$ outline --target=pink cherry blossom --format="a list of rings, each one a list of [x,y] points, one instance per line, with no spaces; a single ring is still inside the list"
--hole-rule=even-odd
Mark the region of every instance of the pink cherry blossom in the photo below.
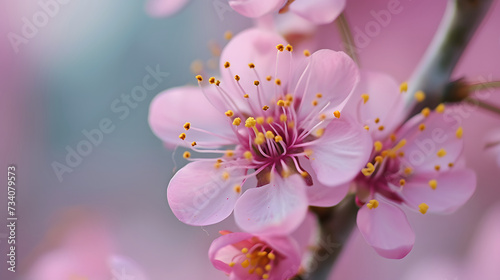
[[[416,238],[401,208],[407,208],[424,214],[428,212],[437,213],[451,213],[465,203],[473,194],[476,184],[475,172],[465,167],[461,156],[463,144],[463,128],[452,118],[444,105],[440,105],[433,112],[427,108],[400,126],[403,119],[402,97],[405,93],[401,93],[397,85],[391,78],[379,73],[368,73],[362,73],[362,79],[348,107],[359,107],[358,119],[371,133],[374,145],[371,160],[355,180],[358,205],[363,205],[358,213],[357,220],[358,227],[365,240],[382,256],[389,258],[402,258],[410,252]],[[417,97],[422,99],[422,94],[418,93]]]
[[[148,0],[146,6],[146,10],[148,14],[154,17],[165,17],[173,15],[181,10],[190,0]]]
[[[237,12],[247,17],[256,18],[272,13],[279,12],[281,13],[289,11],[305,19],[314,24],[326,24],[334,21],[344,9],[346,2],[345,0],[230,0],[229,5]]]
[[[309,214],[303,224],[294,232],[289,236],[271,236],[253,235],[248,233],[240,232],[221,231],[222,236],[213,241],[209,249],[209,258],[215,268],[228,274],[230,278],[235,280],[266,279],[275,280],[288,279],[299,273],[299,269],[305,265],[307,265],[309,249],[316,239],[317,231],[317,224],[313,215]]]
[[[184,157],[192,161],[176,173],[170,182],[167,193],[169,205],[178,219],[190,225],[207,225],[219,222],[229,216],[233,210],[237,224],[246,231],[253,233],[284,234],[294,231],[304,218],[308,205],[331,206],[339,202],[348,191],[348,185],[365,164],[371,150],[371,140],[368,132],[348,117],[340,114],[358,79],[359,74],[356,65],[345,53],[328,50],[320,50],[311,55],[293,55],[293,48],[286,44],[285,40],[274,33],[257,29],[250,29],[239,34],[226,46],[221,56],[221,80],[197,77],[202,88],[184,87],[171,89],[158,95],[151,104],[149,120],[154,134],[170,145],[182,145],[196,153],[210,155],[210,158],[193,158],[190,152],[185,152]],[[228,149],[219,148],[228,145],[235,147]]]

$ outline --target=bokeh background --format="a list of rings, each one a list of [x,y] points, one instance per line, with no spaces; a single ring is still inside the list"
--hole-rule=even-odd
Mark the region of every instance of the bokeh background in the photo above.
[[[65,4],[15,52],[7,34],[22,34],[23,18],[32,19],[41,8],[37,1],[19,0],[15,1],[0,1],[0,117],[1,133],[0,176],[1,186],[6,186],[6,169],[9,164],[17,165],[17,273],[7,272],[7,228],[0,225],[0,279],[46,279],[36,274],[48,256],[64,247],[85,252],[84,257],[116,254],[126,258],[149,279],[227,279],[224,274],[212,268],[205,253],[220,229],[236,229],[231,217],[220,225],[205,227],[191,227],[183,224],[174,217],[166,202],[166,187],[176,168],[185,164],[181,156],[173,154],[152,133],[147,122],[149,104],[156,94],[170,87],[194,83],[192,68],[199,68],[201,62],[203,71],[216,73],[214,55],[225,43],[224,32],[229,30],[235,33],[254,24],[233,11],[218,12],[214,4],[227,2],[193,0],[178,14],[169,18],[152,18],[144,11],[145,1],[93,0],[70,0]],[[453,215],[445,216],[408,214],[417,236],[414,250],[404,260],[387,260],[380,257],[366,244],[356,230],[332,274],[332,279],[410,279],[415,272],[431,271],[435,259],[456,267],[470,261],[483,218],[496,204],[500,197],[500,174],[495,155],[484,150],[484,137],[494,128],[500,128],[500,117],[473,107],[464,107],[465,151],[469,166],[475,169],[478,175],[478,189],[471,201]],[[360,52],[363,68],[391,73],[399,82],[407,80],[430,42],[443,14],[446,1],[423,0],[419,1],[399,0],[403,12],[392,16],[390,23],[381,29]],[[466,77],[470,82],[500,80],[500,7],[496,0],[486,19],[471,42],[453,75],[454,78]],[[68,149],[76,149],[79,143],[86,138],[82,132],[99,128],[99,123],[106,118],[112,122],[114,130],[103,135],[102,141],[59,179],[53,168],[54,161],[65,165]],[[114,102],[123,106],[122,95],[130,95],[133,88],[141,84],[149,66],[170,74],[141,101],[134,103],[126,117],[112,109]],[[385,10],[390,0],[363,1],[348,0],[346,14],[353,28],[363,30],[368,22],[374,20],[371,11]],[[0,219],[6,222],[7,187],[2,187],[0,193]],[[451,268],[449,272],[428,279],[472,279]],[[487,101],[500,106],[500,90],[494,90],[482,95]],[[332,24],[321,28],[324,37],[339,38]],[[499,249],[488,253],[491,259],[500,261]],[[500,237],[492,238],[490,246],[500,248]],[[496,273],[481,279],[496,279],[500,273],[496,267]]]

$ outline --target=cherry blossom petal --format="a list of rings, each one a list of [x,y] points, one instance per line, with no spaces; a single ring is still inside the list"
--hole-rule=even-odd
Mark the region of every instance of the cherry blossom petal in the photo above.
[[[310,158],[311,165],[315,172],[319,181],[326,186],[336,186],[344,184],[348,182],[354,178],[366,164],[372,149],[372,141],[368,132],[357,123],[345,117],[341,117],[330,122],[322,136],[307,148],[311,150],[312,154]]]
[[[310,212],[308,212],[303,222],[291,235],[291,236],[297,243],[300,250],[300,254],[303,261],[305,256],[306,258],[312,256],[313,250],[309,249],[316,244],[317,239],[319,239],[319,227],[318,220],[316,216]]]
[[[343,52],[337,52],[330,50],[319,50],[311,55],[307,62],[308,64],[305,70],[303,77],[295,80],[291,88],[296,88],[293,92],[301,101],[300,107],[298,113],[298,119],[300,120],[304,118],[313,110],[317,108],[321,108],[329,103],[331,108],[342,109],[344,103],[355,87],[359,80],[359,71],[355,63],[348,55]],[[318,93],[322,94],[322,98],[317,98]]]
[[[221,60],[220,71],[222,75],[222,81],[221,86],[229,92],[234,99],[242,100],[245,93],[251,96],[240,103],[252,102],[257,103],[259,99],[258,96],[260,93],[260,100],[266,104],[256,104],[262,106],[266,105],[271,106],[270,102],[275,96],[280,87],[284,89],[288,82],[291,65],[291,54],[287,51],[279,52],[276,47],[279,44],[287,45],[286,40],[276,33],[261,29],[254,28],[242,32],[233,38],[224,49],[221,55]],[[274,83],[276,78],[280,78],[282,86],[278,86]],[[241,87],[237,86],[235,79],[235,74],[240,77],[239,83]],[[225,62],[230,62],[230,68],[224,67]],[[272,76],[271,82],[266,80],[266,76]],[[253,69],[249,67],[250,62],[256,66]],[[260,81],[259,86],[255,86],[254,81]]]
[[[230,245],[252,238],[252,234],[241,232],[236,232],[234,233],[230,233],[219,237],[213,241],[210,247],[208,252],[209,258],[215,268],[224,272],[229,273],[233,270],[228,264],[232,261],[231,258],[241,251]]]
[[[277,174],[273,174],[270,184],[265,185],[261,187],[248,189],[237,202],[235,208],[235,219],[237,224],[246,231],[254,233],[277,234],[288,234],[297,228],[302,222],[306,214],[308,205],[306,193],[306,186],[302,177],[298,175],[293,175],[285,179]]]
[[[315,182],[313,185],[307,188],[307,192],[309,203],[309,205],[313,206],[322,207],[329,207],[337,205],[347,194],[349,190],[350,183],[342,184],[338,186],[330,187],[324,185],[319,182]]]
[[[399,125],[403,122],[405,117],[404,112],[404,99],[402,94],[400,93],[398,84],[392,77],[381,72],[362,71],[360,81],[357,85],[355,90],[342,114],[347,110],[354,113],[363,126],[367,125],[374,140],[383,140],[396,130]],[[362,98],[362,94],[368,94],[369,97],[365,104]],[[377,129],[381,126],[385,128],[382,130]]]
[[[222,166],[218,168],[214,168],[214,163],[210,161],[199,161],[190,163],[181,169],[174,175],[169,184],[167,191],[167,196],[170,207],[177,218],[186,224],[198,226],[214,224],[223,220],[230,215],[238,198],[240,197],[240,192],[235,191],[234,186],[241,184],[241,177],[243,174],[243,169],[229,169]],[[225,172],[230,178],[223,179]]]
[[[298,0],[291,3],[289,10],[315,24],[326,24],[334,21],[341,13],[345,9],[346,0]]]
[[[225,115],[214,108],[203,95],[202,90],[196,87],[187,86],[169,89],[157,95],[153,100],[150,106],[149,117],[149,123],[156,136],[170,146],[174,146],[182,144],[190,143],[195,140],[200,146],[214,147],[232,144],[237,140],[231,141],[228,139],[193,130],[185,131],[183,126],[186,122],[190,122],[193,127],[201,128],[228,138],[235,138],[227,119]],[[179,138],[180,133],[185,133],[187,137],[184,143]]]
[[[412,167],[416,173],[425,173],[435,171],[436,166],[439,166],[440,170],[444,171],[449,169],[449,163],[455,163],[462,153],[463,147],[462,135],[458,132],[463,129],[455,124],[454,120],[448,118],[447,114],[439,113],[431,113],[427,118],[419,114],[405,123],[397,134],[397,139],[407,139],[407,144],[401,149],[406,155],[401,159],[404,165]],[[423,131],[418,127],[423,124],[426,127]]]
[[[180,11],[190,0],[149,0],[146,5],[146,10],[148,14],[154,17],[166,17],[171,16]]]
[[[449,213],[453,212],[468,201],[474,192],[476,187],[476,177],[475,172],[470,169],[463,169],[455,170],[453,169],[447,172],[435,171],[433,173],[421,174],[416,174],[414,178],[409,179],[402,189],[401,194],[407,204],[411,207],[418,210],[421,203],[426,203],[429,207],[427,212]],[[432,189],[429,184],[430,180],[436,180],[437,184],[436,189]]]
[[[230,0],[229,5],[236,11],[242,15],[248,17],[253,18],[260,17],[268,13],[276,11],[282,7],[286,2],[288,0]]]
[[[357,224],[360,231],[367,243],[373,247],[378,254],[386,258],[395,259],[400,259],[406,256],[412,249],[415,239],[415,235],[403,211],[399,208],[380,199],[378,207],[370,209],[365,205],[358,211],[357,220]]]

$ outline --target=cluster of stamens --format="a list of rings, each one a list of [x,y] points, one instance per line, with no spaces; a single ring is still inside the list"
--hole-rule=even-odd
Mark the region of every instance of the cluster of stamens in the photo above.
[[[259,242],[249,249],[245,247],[241,249],[240,253],[233,257],[233,261],[230,262],[229,265],[231,267],[238,265],[247,270],[249,274],[255,274],[259,276],[263,279],[269,279],[271,271],[275,265],[276,260],[276,256],[273,250],[263,243]]]

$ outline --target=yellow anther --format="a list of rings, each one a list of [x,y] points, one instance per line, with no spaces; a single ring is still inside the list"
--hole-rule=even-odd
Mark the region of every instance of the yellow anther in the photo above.
[[[269,139],[274,139],[275,136],[274,135],[271,131],[267,131],[266,134],[266,138]]]
[[[324,133],[325,132],[325,128],[321,128],[316,131],[316,135],[317,137],[321,137]]]
[[[291,102],[292,100],[293,102],[293,95],[289,93],[285,95],[285,98],[286,100]]]
[[[318,98],[322,98],[323,96],[321,93],[317,93],[316,96]]]
[[[237,81],[241,80],[240,79],[239,75],[235,75],[234,79]]]
[[[232,150],[226,150],[225,153],[226,156],[229,157],[233,157],[234,155],[234,151]]]
[[[188,121],[187,124],[186,122],[183,126],[186,131],[190,129],[191,125]]]
[[[265,251],[261,251],[260,253],[259,251],[257,255],[260,257],[266,256],[267,254],[267,252]]]
[[[397,145],[391,150],[396,151],[397,151],[406,145],[407,141],[406,139],[401,139],[403,140],[399,141]]]
[[[253,117],[249,117],[245,122],[245,127],[250,128],[254,127],[256,125],[256,121]]]
[[[291,173],[288,169],[284,170],[286,169],[282,170],[281,175],[283,178],[288,178],[291,174]]]
[[[266,121],[269,125],[270,124],[274,122],[274,118],[270,116],[266,118]]]
[[[285,107],[288,107],[292,104],[291,101],[287,100],[285,102]]]
[[[425,130],[426,126],[426,125],[422,123],[422,124],[419,125],[419,130],[421,131]]]
[[[209,81],[210,84],[214,84],[215,82],[215,78],[214,77],[210,77],[208,81]]]
[[[424,92],[422,91],[417,91],[414,96],[415,100],[417,100],[417,102],[421,102],[425,100],[426,96]]]
[[[194,140],[191,144],[192,147],[193,145],[193,147],[197,145],[197,144]]]
[[[443,113],[445,109],[445,105],[441,103],[441,104],[438,105],[435,109],[436,112],[439,113]]]
[[[463,129],[464,128],[460,127],[456,130],[456,137],[459,139],[461,139],[463,135]]]
[[[235,185],[237,186],[233,186],[235,187],[233,188],[235,192],[239,194],[240,192],[241,194],[241,186],[239,185]]]
[[[195,60],[191,63],[190,68],[190,70],[193,74],[197,74],[203,71],[203,62],[199,60]]]
[[[230,67],[230,63],[229,62],[225,62],[224,65],[225,68],[229,68]]]
[[[379,120],[381,119],[377,118],[373,121],[377,124],[381,121]]]
[[[235,118],[233,121],[233,125],[238,126],[241,124],[241,120],[238,116],[238,118]]]
[[[276,256],[275,255],[275,254],[271,252],[268,254],[268,257],[270,260],[274,260]]]
[[[369,209],[374,209],[378,207],[379,206],[379,202],[377,200],[373,199],[371,200],[366,204]]]
[[[306,178],[307,177],[309,176],[309,173],[305,171],[304,171],[300,173],[302,177]]]
[[[186,138],[186,134],[185,133],[181,133],[179,136],[179,137],[181,140],[185,140]]]
[[[447,153],[445,149],[441,148],[437,153],[437,156],[440,157],[444,157]]]
[[[365,129],[368,131],[369,131],[369,126],[367,125],[365,125],[364,128]]]
[[[217,169],[221,167],[221,165],[222,161],[218,160],[214,165],[215,168]]]
[[[313,153],[313,151],[309,149],[308,149],[304,151],[305,155],[308,157],[310,157]]]
[[[407,82],[403,82],[402,84],[401,82],[400,88],[400,92],[402,92],[400,93],[407,92],[408,88],[408,86]]]
[[[452,168],[454,165],[454,163],[449,163],[448,166],[450,168]]]
[[[243,155],[247,160],[252,160],[253,156],[251,152],[249,151],[245,151]]]
[[[191,153],[189,151],[185,151],[183,154],[183,157],[186,159],[191,157]]]
[[[276,136],[275,136],[274,140],[275,138],[275,142],[277,142],[277,143],[281,141],[283,141],[283,140],[282,136],[278,135]]]
[[[279,79],[275,79],[275,84],[279,86],[280,84],[281,86],[281,80]]]
[[[234,267],[236,263],[235,262],[231,262],[228,264],[230,267]]]
[[[428,117],[430,114],[430,110],[427,106],[426,108],[422,109],[421,113],[424,117]]]
[[[255,68],[255,67],[254,63],[249,63],[248,66],[250,66],[248,67],[252,69]]]
[[[431,188],[431,189],[435,190],[437,187],[437,180],[433,179],[428,182],[428,183]]]
[[[257,124],[261,125],[264,124],[265,121],[264,117],[260,116],[261,117],[257,117],[256,120]]]
[[[336,118],[340,118],[341,113],[338,111],[336,111],[333,113]]]
[[[376,152],[378,152],[382,150],[383,146],[383,145],[380,141],[376,141],[375,143],[374,141],[374,148]]]
[[[250,264],[249,260],[247,259],[241,263],[241,265],[243,268],[247,268]]]
[[[221,80],[218,80],[215,82],[216,86],[219,86],[221,82],[219,81]]]
[[[319,119],[323,121],[324,120],[327,118],[326,114],[320,114]]]
[[[426,203],[422,203],[417,207],[419,207],[419,211],[423,214],[425,214],[429,208],[429,207]]]
[[[261,145],[265,143],[265,137],[263,133],[259,132],[256,137],[254,141],[256,145]]]
[[[225,112],[225,115],[228,117],[232,117],[234,114],[232,110],[229,110]]]
[[[269,108],[269,106],[265,105],[265,107],[264,105],[262,109],[265,111],[267,111]]]
[[[394,142],[396,141],[397,137],[393,132],[390,136],[390,140]]]
[[[313,100],[312,103],[313,106],[317,106],[318,105],[318,101],[317,100]]]
[[[379,132],[380,131],[382,131],[386,128],[382,125],[378,127]]]
[[[406,183],[405,179],[401,179],[399,182],[400,186],[404,186]]]
[[[361,97],[363,100],[363,104],[366,104],[369,99],[369,95],[365,93],[366,94],[362,94]]]
[[[376,156],[374,160],[376,161],[374,162],[382,163],[384,159],[382,156]]]
[[[404,157],[405,153],[402,151],[400,152],[399,153],[398,155],[401,157]]]
[[[273,267],[269,264],[265,266],[265,270],[268,271],[270,271],[272,268]]]
[[[270,76],[266,76],[266,80],[269,81],[271,81],[272,77]]]
[[[254,80],[254,85],[257,86],[261,83],[260,82],[256,80],[255,82]]]
[[[229,40],[233,37],[233,33],[230,31],[226,31],[224,34],[224,38],[227,40]]]
[[[280,99],[279,101],[278,99],[277,105],[281,107],[285,106],[285,101]]]
[[[250,268],[248,271],[249,274],[253,274],[255,270],[255,268]],[[247,253],[247,258],[249,258],[251,257],[248,257],[249,253],[248,255]]]
[[[368,164],[367,162],[367,167],[362,169],[361,171],[363,175],[368,176],[370,176],[375,170],[375,168],[373,164],[369,162]]]
[[[437,171],[440,171],[440,167],[441,169],[440,165],[435,165],[434,169]]]
[[[224,180],[228,180],[230,176],[230,175],[226,170],[224,173],[223,171],[222,178]]]
[[[203,77],[201,75],[197,75],[196,78],[199,82],[202,82],[203,81]]]
[[[263,274],[262,277],[264,279],[269,279],[269,274]]]
[[[306,49],[306,50],[303,51],[303,54],[307,57],[309,57],[311,55],[310,51]]]
[[[281,44],[280,44],[275,47],[281,52],[284,50],[284,46]]]
[[[255,270],[255,274],[259,275],[257,276],[262,276],[264,272],[262,268],[261,267],[257,267]]]
[[[286,122],[287,120],[287,116],[285,114],[281,114],[280,117],[280,121],[282,122]]]
[[[410,175],[413,171],[414,170],[410,167],[406,167],[404,170],[405,175]]]
[[[286,46],[286,50],[290,52],[293,51],[293,47],[289,44]]]
[[[249,98],[249,95],[248,94],[244,94],[243,97],[245,98]]]

